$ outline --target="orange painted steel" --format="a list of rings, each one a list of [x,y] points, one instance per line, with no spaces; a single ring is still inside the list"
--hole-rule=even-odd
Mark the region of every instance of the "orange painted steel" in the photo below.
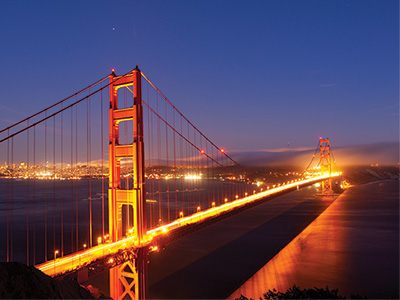
[[[142,245],[147,233],[145,187],[144,145],[143,138],[143,114],[141,84],[141,73],[137,66],[132,72],[119,78],[114,73],[109,76],[110,83],[109,134],[109,225],[110,242],[115,243],[124,238],[122,209],[123,205],[133,208],[133,230],[137,246],[140,247],[136,261],[129,261],[120,266],[110,269],[110,296],[114,299],[121,299],[128,295],[130,298],[145,299],[147,292],[146,280],[147,268],[147,248]],[[133,188],[126,187],[122,190],[121,179],[121,163],[122,159],[130,159],[133,163]],[[133,127],[133,144],[120,145],[119,134],[119,123],[123,121],[132,121]],[[133,90],[133,107],[118,109],[118,89],[130,86]]]
[[[320,149],[321,169],[321,174],[329,174],[329,176],[332,172],[332,171],[330,148],[329,138],[324,139],[320,138]],[[325,180],[322,181],[322,194],[331,195],[333,194],[332,185],[332,180],[330,177]]]

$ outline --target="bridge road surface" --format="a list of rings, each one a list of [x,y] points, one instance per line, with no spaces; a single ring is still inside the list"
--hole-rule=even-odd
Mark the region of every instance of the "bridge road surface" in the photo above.
[[[200,231],[178,240],[167,246],[165,250],[151,253],[149,257],[148,287],[149,287],[149,299],[225,299],[282,249],[305,228],[334,201],[336,197],[318,196],[320,190],[313,185],[270,200],[266,202],[223,220]]]

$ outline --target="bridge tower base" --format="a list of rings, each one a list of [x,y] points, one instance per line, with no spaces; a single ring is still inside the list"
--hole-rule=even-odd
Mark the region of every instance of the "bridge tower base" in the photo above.
[[[138,249],[135,259],[127,261],[109,270],[110,280],[110,296],[114,299],[147,299],[147,273],[148,251],[147,246],[142,248]]]
[[[142,247],[147,231],[146,217],[145,178],[143,130],[143,114],[141,84],[141,73],[137,66],[131,73],[119,77],[112,73],[109,78],[110,103],[109,114],[109,233],[111,242],[117,242],[125,236],[128,228],[133,225],[130,229],[135,237],[135,246],[139,248],[135,259],[121,264],[110,270],[110,296],[114,299],[145,299],[147,295],[147,247]],[[133,186],[121,186],[121,160],[131,160],[133,165]],[[133,144],[120,144],[119,135],[119,124],[125,121],[130,121],[133,125]],[[118,109],[118,89],[125,87],[133,93],[133,107]],[[133,211],[133,223],[123,217],[129,218],[130,211]],[[127,207],[128,214],[123,214],[123,206]],[[125,228],[122,227],[125,222]]]

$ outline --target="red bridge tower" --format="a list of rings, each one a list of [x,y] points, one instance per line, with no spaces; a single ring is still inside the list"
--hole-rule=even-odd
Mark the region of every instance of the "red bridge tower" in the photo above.
[[[320,144],[321,174],[323,175],[327,175],[331,176],[332,170],[331,160],[330,147],[329,139],[328,138],[324,139],[320,138]],[[322,194],[329,195],[333,194],[332,186],[332,182],[331,178],[327,179],[322,182]]]
[[[128,297],[132,299],[145,299],[147,292],[146,281],[148,248],[143,246],[147,231],[146,214],[144,150],[143,133],[143,114],[141,84],[141,73],[137,66],[132,72],[126,75],[119,77],[113,73],[109,78],[110,103],[109,114],[109,232],[111,242],[116,242],[122,239],[125,234],[122,224],[125,216],[122,212],[122,207],[126,206],[127,210],[133,209],[133,233],[136,239],[135,243],[138,249],[132,256],[137,258],[131,261],[127,261],[110,270],[110,296],[114,299],[124,299]],[[121,185],[120,166],[123,159],[133,160],[133,188],[126,187],[123,189]],[[121,145],[119,139],[119,123],[126,121],[133,121],[133,144]],[[118,89],[124,87],[132,87],[133,99],[133,107],[118,109]]]

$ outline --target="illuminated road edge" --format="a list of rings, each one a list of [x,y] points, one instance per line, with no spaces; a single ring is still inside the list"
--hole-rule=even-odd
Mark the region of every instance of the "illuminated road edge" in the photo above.
[[[170,223],[147,231],[147,238],[141,246],[151,246],[153,238],[167,233],[187,225],[199,223],[221,214],[241,207],[248,204],[265,198],[272,195],[280,193],[284,191],[318,182],[326,179],[341,176],[341,171],[330,175],[322,175],[299,181],[289,183],[239,199],[202,211],[196,213],[189,216],[180,218]],[[88,266],[94,261],[109,255],[113,255],[122,250],[134,249],[139,247],[139,246],[133,235],[114,243],[106,243],[68,255],[36,265],[35,267],[50,276],[60,275],[69,272]]]

